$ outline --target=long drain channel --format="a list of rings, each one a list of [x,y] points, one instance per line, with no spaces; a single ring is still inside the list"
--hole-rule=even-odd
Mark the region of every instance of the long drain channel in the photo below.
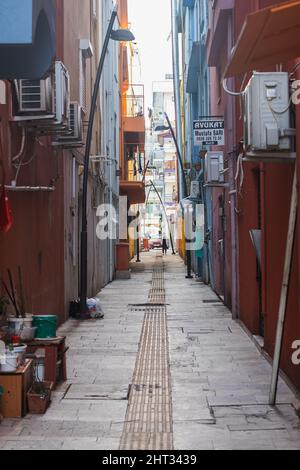
[[[124,428],[120,446],[120,450],[173,450],[172,398],[169,359],[169,352],[166,299],[164,281],[164,267],[161,255],[156,260],[153,270],[152,283],[150,291],[143,324],[140,343],[130,395]]]

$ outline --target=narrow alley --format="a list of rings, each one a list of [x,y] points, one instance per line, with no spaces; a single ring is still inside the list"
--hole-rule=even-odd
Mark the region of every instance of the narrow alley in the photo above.
[[[6,451],[32,450],[93,451],[98,463],[130,466],[167,464],[197,465],[200,451],[243,450],[300,450],[300,0],[22,0],[0,0],[0,466]]]
[[[44,416],[29,415],[23,420],[5,420],[0,427],[0,450],[34,449],[63,450],[180,450],[296,449],[300,450],[300,423],[296,414],[297,400],[293,393],[281,379],[279,387],[278,404],[275,408],[268,406],[271,366],[239,324],[232,320],[231,314],[208,287],[194,280],[185,280],[185,267],[179,257],[170,255],[164,258],[154,252],[143,254],[142,264],[132,263],[132,279],[113,282],[99,294],[105,313],[105,319],[79,322],[70,319],[59,331],[59,335],[67,335],[69,380],[54,392],[52,406]]]

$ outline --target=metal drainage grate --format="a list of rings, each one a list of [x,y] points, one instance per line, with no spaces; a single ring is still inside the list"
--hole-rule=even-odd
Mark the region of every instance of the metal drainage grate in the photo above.
[[[166,305],[151,305],[151,301],[157,303],[165,299],[164,275],[162,258],[158,258],[153,269],[152,287],[149,296],[149,304],[146,308],[140,343],[126,417],[121,443],[120,450],[173,450],[172,404],[169,359],[169,352]]]

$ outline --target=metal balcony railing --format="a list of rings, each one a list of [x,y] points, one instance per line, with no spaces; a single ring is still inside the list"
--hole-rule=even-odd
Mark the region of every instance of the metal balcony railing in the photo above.
[[[134,117],[132,118],[140,117],[144,117],[145,109],[144,85],[130,85],[127,93],[124,98],[124,105],[125,117]]]

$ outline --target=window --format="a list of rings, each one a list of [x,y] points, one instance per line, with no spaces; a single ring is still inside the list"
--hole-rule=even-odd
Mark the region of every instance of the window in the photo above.
[[[92,17],[93,21],[97,22],[97,0],[92,0],[92,9],[91,14],[92,12]]]
[[[6,85],[4,81],[0,80],[0,105],[5,105],[6,103]]]
[[[219,104],[222,100],[222,69],[220,63],[216,68],[217,82],[216,86],[217,85],[218,100]]]

